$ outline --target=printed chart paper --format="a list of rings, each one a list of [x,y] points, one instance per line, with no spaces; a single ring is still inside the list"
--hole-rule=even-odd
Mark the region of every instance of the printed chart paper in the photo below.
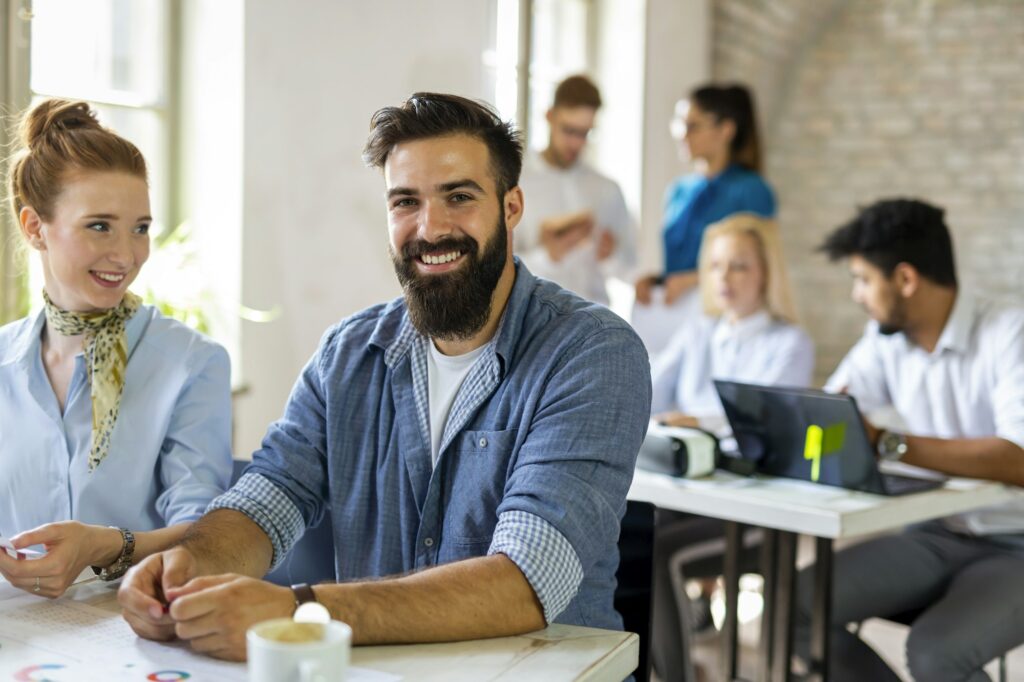
[[[192,653],[184,643],[157,643],[138,638],[115,608],[115,593],[106,585],[88,585],[58,600],[49,600],[31,595],[13,596],[10,585],[4,584],[0,590],[0,681],[27,682],[45,680],[52,682],[175,682],[179,680],[202,681],[247,682],[246,664],[222,662]],[[396,676],[358,668],[350,668],[345,682],[392,682],[401,678]]]

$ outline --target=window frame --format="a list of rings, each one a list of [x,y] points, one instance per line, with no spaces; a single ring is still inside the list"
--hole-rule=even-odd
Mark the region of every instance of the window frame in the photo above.
[[[183,221],[186,212],[182,189],[182,167],[180,136],[180,110],[181,68],[177,57],[181,43],[182,4],[173,0],[161,0],[162,10],[157,29],[163,33],[163,96],[152,100],[121,96],[113,92],[92,92],[88,90],[60,92],[34,91],[31,85],[31,42],[32,0],[0,0],[0,15],[6,19],[7,31],[0,31],[0,55],[4,56],[9,67],[0,70],[0,105],[4,114],[10,116],[26,109],[35,97],[58,97],[83,100],[91,104],[109,108],[148,112],[154,115],[162,141],[164,161],[157,173],[162,185],[156,189],[162,201],[161,213],[155,217],[167,232]],[[31,297],[27,291],[28,269],[23,260],[15,219],[5,207],[0,228],[0,324],[28,314]],[[15,142],[8,127],[0,125],[0,144],[7,150]]]
[[[517,24],[516,28],[517,42],[514,67],[516,80],[515,87],[515,108],[514,115],[517,126],[529,148],[534,133],[546,134],[546,127],[541,131],[533,131],[534,101],[531,85],[537,74],[532,73],[536,57],[535,20],[536,0],[513,0],[517,6]],[[576,0],[584,6],[586,14],[585,40],[586,44],[585,67],[576,71],[593,72],[597,65],[598,13],[598,0]],[[484,61],[485,67],[498,71],[508,69],[511,62],[503,60],[497,52],[499,42],[496,33],[492,35],[492,48],[485,55]],[[496,32],[503,29],[498,24],[498,17],[502,14],[498,7],[503,0],[491,0],[491,28]],[[492,101],[497,102],[505,98],[495,91]],[[549,103],[544,102],[545,111]],[[502,112],[506,115],[513,112]]]
[[[28,45],[31,9],[31,0],[0,0],[0,12],[5,30],[0,30],[0,52],[7,66],[0,70],[0,112],[7,114],[23,110],[30,102],[29,83]],[[0,211],[0,324],[22,317],[27,313],[28,304],[27,289],[24,282],[25,272],[20,256],[22,251],[18,225],[8,207],[6,179],[7,171],[6,166],[1,174],[4,179],[4,205]],[[0,125],[0,149],[9,150],[13,141],[12,131],[8,125]]]

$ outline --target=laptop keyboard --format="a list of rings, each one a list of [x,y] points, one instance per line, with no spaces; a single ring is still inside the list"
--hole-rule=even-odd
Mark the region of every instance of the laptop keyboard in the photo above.
[[[927,479],[888,473],[881,475],[885,489],[889,495],[901,495],[919,492],[940,487],[944,482],[940,480]]]

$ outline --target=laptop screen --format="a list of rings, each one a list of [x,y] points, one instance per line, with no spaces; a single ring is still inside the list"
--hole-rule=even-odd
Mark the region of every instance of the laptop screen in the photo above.
[[[831,394],[816,390],[763,386],[716,380],[715,384],[743,459],[754,460],[758,470],[767,474],[811,481],[851,489],[882,493],[883,485],[855,402],[851,396]]]

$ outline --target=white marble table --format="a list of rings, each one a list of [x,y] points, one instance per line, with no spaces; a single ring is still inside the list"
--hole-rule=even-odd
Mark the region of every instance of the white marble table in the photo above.
[[[421,682],[467,682],[475,680],[536,681],[576,680],[582,682],[619,682],[633,673],[638,661],[639,641],[636,634],[573,626],[553,625],[538,632],[515,637],[442,644],[362,647],[353,649],[352,663],[360,667],[401,675],[405,679]]]
[[[246,680],[245,664],[227,664],[197,656],[181,646],[169,646],[137,639],[121,618],[112,586],[94,581],[76,586],[59,600],[52,601],[29,595],[0,581],[0,679],[39,679],[40,673],[57,680],[151,680],[155,670],[188,670],[190,682]],[[460,682],[474,680],[502,680],[619,682],[630,675],[638,664],[639,642],[636,634],[555,624],[543,630],[521,636],[452,643],[396,646],[356,647],[352,651],[353,682],[391,682],[401,680]]]

